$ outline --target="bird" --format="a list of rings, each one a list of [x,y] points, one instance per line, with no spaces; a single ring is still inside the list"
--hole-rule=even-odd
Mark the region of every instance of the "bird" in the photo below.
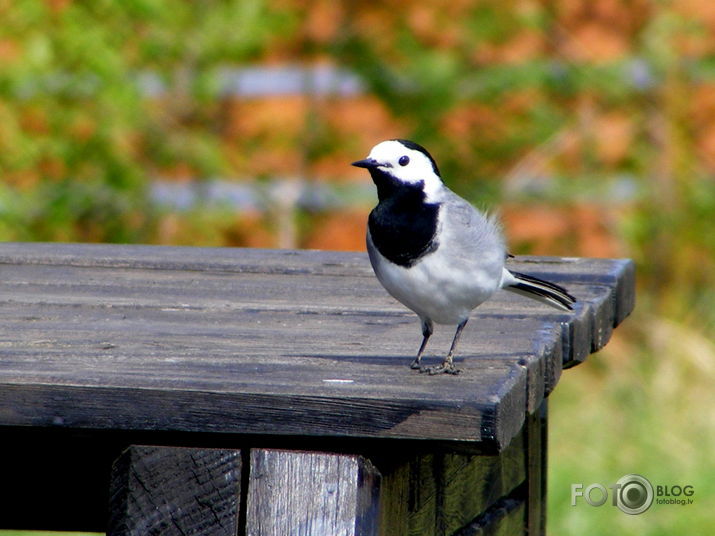
[[[390,139],[379,143],[371,149],[367,158],[353,162],[353,166],[367,169],[376,187],[378,202],[369,214],[366,235],[367,252],[376,277],[389,294],[419,316],[423,339],[410,368],[431,374],[460,374],[454,363],[454,357],[460,337],[472,311],[501,288],[530,297],[563,311],[572,311],[576,300],[566,289],[554,283],[506,269],[508,254],[500,225],[495,217],[479,210],[447,187],[443,181],[437,163],[427,150],[416,142],[404,139]],[[429,367],[423,366],[421,360],[435,324],[456,325],[456,330],[448,353],[441,364]]]

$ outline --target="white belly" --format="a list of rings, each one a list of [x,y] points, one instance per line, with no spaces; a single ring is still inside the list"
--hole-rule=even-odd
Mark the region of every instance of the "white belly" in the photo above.
[[[498,259],[449,259],[439,249],[417,261],[412,267],[406,268],[390,263],[374,248],[368,232],[368,250],[373,268],[379,281],[392,296],[419,315],[441,324],[457,324],[467,318],[472,310],[486,300],[496,291],[500,284],[503,262]]]

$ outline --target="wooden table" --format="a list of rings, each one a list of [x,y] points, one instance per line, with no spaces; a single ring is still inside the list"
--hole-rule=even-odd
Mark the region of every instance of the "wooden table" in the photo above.
[[[634,307],[634,266],[630,260],[519,257],[510,262],[516,270],[547,278],[567,287],[580,300],[572,313],[563,313],[504,291],[477,309],[462,338],[456,362],[462,375],[427,376],[407,368],[421,339],[418,318],[389,297],[376,280],[364,253],[143,246],[10,243],[0,244],[0,423],[3,484],[0,528],[105,529],[111,534],[361,534],[536,534],[545,530],[546,396],[555,388],[563,368],[577,364],[606,344],[613,330]],[[425,360],[437,363],[448,349],[454,328],[437,326]]]

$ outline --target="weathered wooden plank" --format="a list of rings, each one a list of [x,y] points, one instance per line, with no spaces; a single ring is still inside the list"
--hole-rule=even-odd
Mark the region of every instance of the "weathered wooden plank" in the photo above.
[[[55,266],[76,266],[114,268],[122,267],[135,269],[192,271],[207,272],[335,275],[373,277],[365,253],[298,250],[266,250],[231,248],[213,248],[123,245],[35,243],[3,243],[0,249],[0,263],[14,266],[40,264]],[[626,260],[520,256],[509,261],[509,266],[541,277],[551,278],[566,285],[577,283],[615,287],[614,300],[618,306],[615,324],[619,323],[632,311],[635,299],[634,288],[635,269],[632,261]]]
[[[347,253],[345,262],[339,263],[339,254],[331,253],[331,262],[316,262],[324,253],[320,252],[312,265],[304,264],[305,268],[290,268],[285,261],[286,253],[266,251],[265,256],[276,260],[276,266],[258,263],[255,251],[245,250],[245,256],[254,263],[247,264],[239,254],[227,255],[225,250],[218,249],[223,256],[219,265],[223,271],[210,269],[211,263],[207,261],[201,276],[197,278],[199,258],[188,264],[181,259],[147,260],[147,255],[126,259],[107,257],[88,259],[64,255],[29,260],[46,264],[29,264],[3,274],[9,289],[20,287],[21,294],[10,298],[16,301],[28,300],[33,288],[43,303],[51,302],[53,294],[59,300],[66,300],[69,294],[73,303],[92,305],[109,302],[115,305],[209,308],[251,308],[255,310],[279,309],[318,314],[322,313],[359,312],[366,314],[379,310],[405,312],[404,308],[386,295],[370,272],[366,259]],[[537,315],[562,322],[567,331],[564,342],[564,357],[568,363],[583,361],[589,353],[602,347],[608,339],[615,311],[595,303],[613,305],[614,297],[607,286],[593,284],[594,278],[582,273],[578,277],[585,282],[568,283],[571,273],[564,268],[584,270],[582,260],[558,261],[544,259],[552,273],[557,266],[562,271],[545,275],[562,279],[583,302],[592,305],[578,309],[575,315],[565,315],[535,304],[529,300],[501,292],[477,310],[477,316],[513,317]],[[538,273],[532,262],[524,268],[516,267]],[[289,256],[306,260],[306,253]],[[623,261],[607,261],[618,266],[624,265]],[[176,255],[175,248],[168,248],[166,253]],[[139,251],[148,253],[154,250],[139,247]],[[292,277],[277,278],[278,273]],[[6,261],[19,260],[11,255]],[[239,273],[242,277],[228,277]]]
[[[241,489],[241,451],[226,449],[201,449],[148,446],[131,446],[118,458],[112,469],[109,515],[107,532],[109,536],[185,535],[236,536],[239,528],[239,508]]]
[[[378,534],[378,514],[380,487],[380,475],[370,462],[360,456],[309,452],[299,452],[263,449],[252,449],[250,457],[251,463],[247,494],[246,536],[301,536],[324,535],[347,536],[369,536]]]
[[[237,311],[253,312],[268,311],[292,312],[297,315],[329,315],[358,314],[377,318],[385,314],[401,314],[414,319],[414,315],[388,296],[373,277],[351,279],[346,277],[297,275],[282,277],[266,274],[241,274],[232,277],[208,273],[198,277],[195,272],[98,269],[85,267],[47,266],[30,265],[11,270],[0,270],[3,282],[2,305],[14,308],[15,304],[58,305],[88,308],[89,312],[108,307],[124,307],[136,316],[138,309],[152,308],[164,311],[199,311],[209,319],[214,315]],[[561,326],[564,360],[581,362],[593,350],[600,348],[610,336],[610,327],[613,322],[607,309],[594,304],[609,303],[609,290],[603,288],[579,287],[572,290],[584,301],[573,314],[560,313],[521,297],[502,292],[478,309],[473,323],[485,318],[494,318],[506,322],[522,318],[536,318]],[[599,328],[602,323],[607,329]]]
[[[399,386],[385,386],[394,391],[414,388],[426,394],[438,379],[425,377],[405,369],[420,338],[417,326],[412,318],[401,316],[387,317],[374,321],[361,315],[328,315],[298,319],[293,315],[278,312],[226,313],[208,318],[199,312],[147,311],[137,315],[115,307],[96,313],[83,308],[44,306],[23,307],[8,315],[0,311],[0,321],[12,331],[14,341],[22,331],[23,341],[5,344],[2,374],[5,379],[23,382],[41,381],[49,377],[86,384],[101,380],[96,375],[129,386],[152,386],[152,379],[185,381],[187,387],[215,384],[212,380],[241,383],[253,375],[258,382],[280,384],[283,372],[298,372],[305,367],[316,367],[310,375],[288,378],[300,392],[302,382],[310,383],[310,392],[325,379],[344,377],[355,380],[340,386],[329,383],[323,387],[345,391],[382,383],[391,378],[404,380]],[[523,358],[558,358],[558,340],[546,324],[530,319],[517,319],[507,322],[485,319],[466,329],[464,346],[458,357],[467,379],[483,373],[480,364],[491,365],[493,360],[514,363]],[[428,360],[438,360],[449,346],[453,329],[439,329],[428,349]],[[276,365],[273,379],[261,374],[259,368]],[[454,390],[466,392],[470,389],[465,382],[451,382]],[[291,340],[285,340],[285,333],[291,333]]]
[[[255,351],[260,353],[265,363],[293,348],[293,355],[329,355],[328,348],[337,356],[349,354],[366,356],[385,355],[403,356],[402,361],[409,360],[421,338],[416,317],[406,313],[382,313],[376,316],[359,312],[322,313],[231,309],[219,310],[173,307],[142,307],[114,305],[92,307],[43,303],[15,303],[12,307],[0,308],[0,319],[11,331],[0,337],[8,354],[14,353],[32,355],[34,351],[61,351],[72,356],[95,354],[99,357],[136,352],[143,356],[173,353],[175,358],[232,352],[248,355]],[[551,390],[559,375],[562,333],[559,323],[531,317],[494,318],[477,316],[468,326],[458,356],[500,356],[515,353],[551,359],[544,380]],[[439,326],[427,354],[443,355],[448,346],[454,328]],[[500,341],[498,336],[508,331],[512,336]],[[284,339],[287,332],[297,344]],[[130,330],[133,337],[125,337]]]
[[[339,266],[336,261],[326,267],[340,266],[340,270],[332,272],[321,271],[318,260],[324,252],[315,252],[314,271],[286,267],[284,262],[273,267],[266,264],[246,267],[240,264],[242,257],[236,255],[235,266],[229,263],[222,264],[224,270],[214,270],[208,258],[201,271],[200,265],[190,265],[190,269],[179,270],[184,264],[163,263],[161,268],[148,268],[141,261],[131,266],[130,259],[103,259],[105,263],[116,260],[116,266],[108,264],[93,267],[92,262],[98,259],[77,259],[85,261],[85,265],[68,264],[75,261],[59,255],[54,264],[49,264],[52,259],[43,259],[47,264],[8,264],[16,257],[2,258],[3,244],[0,251],[0,271],[9,290],[14,285],[23,292],[31,293],[34,285],[40,294],[56,292],[60,295],[68,294],[81,300],[84,294],[90,301],[108,298],[136,304],[158,302],[168,305],[183,301],[199,306],[216,302],[234,305],[254,301],[262,303],[284,302],[288,304],[309,306],[322,304],[325,299],[343,307],[353,305],[345,302],[344,297],[374,300],[365,303],[372,310],[387,306],[396,310],[405,310],[393,300],[389,299],[372,274],[365,255],[355,258],[355,254],[331,254],[347,256],[346,262]],[[509,309],[514,308],[521,314],[540,314],[551,309],[524,298],[501,292],[477,310],[494,305],[503,308],[503,301],[508,299]],[[586,268],[583,264],[556,264],[552,262],[548,265],[564,267],[561,274],[551,276],[566,284],[575,284],[576,288],[598,286],[598,282],[589,280],[586,274],[565,271]],[[529,265],[523,269],[517,264],[517,268],[539,272]],[[306,299],[306,303],[296,303],[295,297]],[[254,250],[235,250],[247,255]],[[577,274],[581,280],[572,281]],[[600,286],[612,286],[615,282]],[[608,261],[617,264],[621,261]]]
[[[329,397],[264,394],[257,392],[227,392],[113,387],[77,386],[53,384],[7,385],[0,389],[1,417],[5,425],[86,428],[90,429],[212,433],[229,433],[373,438],[436,439],[454,441],[481,441],[498,448],[504,445],[515,431],[511,429],[524,419],[524,385],[510,383],[504,388],[513,388],[503,400],[496,399],[486,408],[471,401],[431,402],[427,400],[393,400],[347,398],[338,394]],[[485,375],[485,382],[498,383],[501,374],[495,371],[493,377]]]
[[[362,271],[364,276],[370,276],[371,270],[365,259],[365,253],[306,250],[274,250],[247,248],[186,247],[115,244],[90,244],[34,243],[3,243],[0,249],[0,264],[19,265],[29,264],[117,268],[118,267],[153,270],[212,271],[237,273],[312,274],[341,274],[353,277],[356,270]]]

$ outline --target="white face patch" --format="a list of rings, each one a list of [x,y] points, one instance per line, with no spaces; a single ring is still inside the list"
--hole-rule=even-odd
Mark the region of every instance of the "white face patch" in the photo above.
[[[435,173],[430,159],[420,151],[408,148],[398,141],[394,140],[388,140],[380,143],[373,147],[368,157],[380,163],[379,169],[384,172],[407,184],[416,184],[420,182],[424,183],[423,189],[427,203],[433,203],[441,201],[444,188],[442,181],[439,176]]]

